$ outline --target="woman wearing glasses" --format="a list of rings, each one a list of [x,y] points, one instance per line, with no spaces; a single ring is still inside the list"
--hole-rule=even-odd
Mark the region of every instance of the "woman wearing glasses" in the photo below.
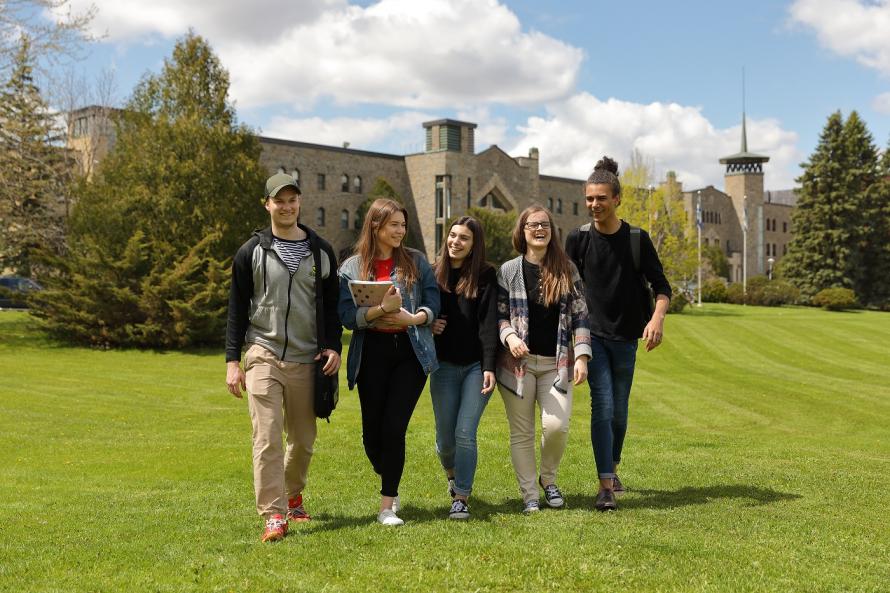
[[[572,387],[586,381],[588,361],[592,353],[587,310],[582,284],[576,268],[568,259],[559,242],[553,239],[554,224],[550,211],[534,204],[522,212],[513,231],[512,244],[521,255],[503,264],[497,274],[498,288],[497,312],[500,341],[504,347],[498,353],[497,379],[509,422],[511,458],[527,514],[539,511],[539,486],[543,489],[546,503],[554,509],[564,506],[563,496],[556,484],[556,474],[565,449],[572,404]],[[542,430],[540,472],[535,466],[535,402],[540,407]]]

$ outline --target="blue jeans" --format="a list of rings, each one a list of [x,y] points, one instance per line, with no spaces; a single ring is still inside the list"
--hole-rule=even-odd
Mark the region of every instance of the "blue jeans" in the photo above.
[[[477,464],[477,447],[476,436],[481,417],[490,398],[490,394],[481,394],[483,379],[481,366],[478,362],[463,366],[441,361],[439,368],[431,374],[430,389],[436,427],[436,447],[442,466],[447,471],[454,469],[454,490],[457,495],[470,496]]]
[[[591,335],[593,356],[588,364],[588,381],[590,386],[591,406],[591,439],[599,478],[615,478],[615,466],[619,463],[627,429],[629,396],[632,384],[636,357],[637,341],[610,340]]]

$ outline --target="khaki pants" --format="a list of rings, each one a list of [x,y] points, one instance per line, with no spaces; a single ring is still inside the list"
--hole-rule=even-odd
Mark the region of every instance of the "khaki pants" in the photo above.
[[[510,445],[512,462],[524,503],[539,500],[538,474],[536,470],[535,449],[535,402],[540,406],[542,424],[540,477],[544,484],[555,483],[558,467],[566,447],[572,404],[572,393],[562,394],[553,385],[557,375],[555,357],[529,355],[527,361],[527,371],[522,380],[522,398],[499,384],[499,390],[503,398],[510,429]]]
[[[248,399],[253,435],[253,469],[257,512],[265,518],[275,514],[287,514],[287,498],[301,494],[307,482],[308,469],[316,436],[316,419],[313,406],[314,380],[314,363],[282,362],[262,346],[252,345],[245,354],[244,361]],[[283,447],[282,432],[286,432],[286,452]]]

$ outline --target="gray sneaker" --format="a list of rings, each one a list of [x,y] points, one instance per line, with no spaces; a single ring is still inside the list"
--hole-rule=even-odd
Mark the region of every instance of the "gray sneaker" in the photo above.
[[[540,510],[539,503],[536,499],[532,501],[526,502],[523,511],[524,514],[529,515],[537,512]]]
[[[558,487],[554,483],[544,487],[539,477],[539,483],[543,489],[546,503],[552,508],[561,508],[565,504],[563,496]]]
[[[449,514],[449,519],[462,520],[469,519],[470,515],[469,509],[466,501],[457,499],[453,500]]]
[[[595,508],[600,511],[613,511],[618,509],[613,490],[602,489],[598,494],[595,503]]]

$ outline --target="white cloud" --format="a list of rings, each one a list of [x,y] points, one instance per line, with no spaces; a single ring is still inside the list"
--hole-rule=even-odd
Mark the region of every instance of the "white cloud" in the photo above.
[[[890,115],[890,92],[886,92],[879,95],[874,98],[872,102],[872,108],[878,112],[886,115]]]
[[[327,98],[339,104],[385,104],[415,109],[458,108],[481,104],[536,104],[568,96],[574,88],[583,51],[536,31],[523,31],[516,15],[495,0],[382,0],[365,8],[340,0],[292,2],[277,0],[184,3],[179,0],[156,0],[147,5],[141,0],[75,0],[75,4],[95,3],[100,11],[95,26],[117,43],[180,35],[190,27],[208,38],[231,73],[232,95],[241,107],[284,104],[308,108]]]
[[[540,149],[541,171],[548,174],[582,179],[588,176],[597,160],[604,155],[610,155],[622,164],[627,162],[633,150],[639,150],[643,156],[654,161],[657,176],[663,177],[667,170],[674,170],[687,189],[710,184],[722,189],[723,166],[718,163],[719,158],[740,151],[741,125],[718,130],[701,113],[700,108],[664,103],[639,104],[613,99],[602,101],[587,93],[579,93],[565,101],[549,105],[547,117],[531,117],[519,130],[522,136],[510,149],[510,154],[525,154],[532,145]],[[776,120],[768,119],[759,120],[749,119],[747,123],[748,150],[771,157],[765,167],[765,184],[768,189],[793,188],[798,164],[802,156],[796,146],[798,137],[795,132],[784,130]]]
[[[857,0],[796,0],[789,9],[792,21],[813,28],[823,45],[842,56],[852,57],[861,63],[890,76],[890,0],[861,1]]]

